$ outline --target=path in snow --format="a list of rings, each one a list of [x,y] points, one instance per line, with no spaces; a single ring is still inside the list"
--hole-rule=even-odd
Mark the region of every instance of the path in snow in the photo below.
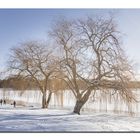
[[[11,132],[18,131],[23,131],[27,132],[30,131],[49,132],[53,131],[53,132],[57,131],[62,132],[86,131],[94,131],[92,132],[99,131],[140,131],[140,117],[132,117],[119,115],[119,116],[115,114],[95,113],[89,115],[85,114],[79,115],[72,114],[70,110],[63,110],[51,109],[47,110],[34,108],[23,108],[17,107],[19,108],[14,108],[11,106],[5,106],[1,107],[0,105],[0,131],[13,131]]]

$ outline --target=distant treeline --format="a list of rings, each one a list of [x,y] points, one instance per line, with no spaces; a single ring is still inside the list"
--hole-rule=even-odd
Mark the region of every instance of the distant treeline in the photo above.
[[[36,87],[36,86],[33,80],[32,79],[28,79],[14,78],[7,78],[9,79],[0,80],[0,88],[9,88],[17,90],[21,89],[19,90],[26,89],[31,89]]]
[[[0,88],[10,88],[14,90],[19,90],[34,89],[38,89],[38,86],[34,80],[30,78],[22,79],[24,78],[19,78],[11,77],[13,78],[3,79],[5,80],[0,80]],[[50,84],[49,86],[52,88],[50,89],[58,90],[65,89],[69,89],[68,85],[62,80],[58,79],[53,79],[49,82]],[[79,86],[80,84],[81,89],[85,87],[84,85],[85,84],[79,81],[78,82]],[[40,81],[40,83],[42,83],[45,81]]]
[[[5,80],[0,80],[0,88],[10,88],[14,90],[19,90],[34,89],[38,89],[38,88],[35,81],[33,79],[29,78],[23,79],[24,78],[19,78],[11,77],[13,78],[3,79]],[[52,84],[50,86],[51,88],[52,89],[60,90],[65,89],[69,89],[68,85],[63,81],[59,79],[52,79],[50,83]],[[129,84],[129,88],[140,88],[140,81],[131,81]],[[77,83],[78,83],[82,90],[83,89],[85,88],[85,83],[83,83],[83,82],[79,80]],[[40,81],[40,83],[42,82],[44,81]]]

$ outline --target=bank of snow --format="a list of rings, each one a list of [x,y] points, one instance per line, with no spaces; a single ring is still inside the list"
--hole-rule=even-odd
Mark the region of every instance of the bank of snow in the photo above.
[[[0,131],[24,131],[29,132],[27,131],[52,132],[56,132],[54,131],[61,132],[67,132],[88,131],[136,131],[140,131],[140,117],[133,117],[114,114],[102,113],[94,113],[90,114],[84,113],[81,115],[76,115],[72,113],[71,114],[71,110],[61,110],[51,109],[47,110],[35,108],[26,108],[20,107],[14,108],[11,106],[3,106],[5,107],[0,107]]]

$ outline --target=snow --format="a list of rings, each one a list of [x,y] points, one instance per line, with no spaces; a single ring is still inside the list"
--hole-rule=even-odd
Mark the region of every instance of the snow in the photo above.
[[[43,109],[31,107],[25,107],[19,106],[15,108],[14,109],[12,105],[2,105],[4,106],[0,106],[0,130],[1,132],[5,131],[10,132],[58,132],[88,132],[94,132],[101,131],[99,132],[106,131],[140,131],[140,117],[137,117],[125,115],[120,115],[112,113],[99,113],[91,112],[93,113],[82,112],[82,114],[81,115],[77,115],[72,113],[72,108],[71,110],[65,109]]]
[[[106,95],[106,98],[103,97],[104,100],[100,100],[97,95],[93,102],[92,95],[87,103],[83,107],[81,115],[77,115],[72,113],[75,103],[75,99],[73,95],[70,91],[59,91],[59,94],[53,94],[50,102],[49,109],[41,109],[41,104],[42,94],[38,91],[33,90],[21,91],[17,91],[9,89],[0,89],[0,99],[6,99],[7,105],[0,105],[0,132],[45,132],[89,132],[120,131],[140,131],[140,103],[132,106],[132,111],[135,112],[135,116],[128,116],[128,108],[123,102],[115,101],[115,99],[110,100],[109,94]],[[15,100],[18,106],[15,108],[11,104]],[[98,93],[99,96],[102,93]]]

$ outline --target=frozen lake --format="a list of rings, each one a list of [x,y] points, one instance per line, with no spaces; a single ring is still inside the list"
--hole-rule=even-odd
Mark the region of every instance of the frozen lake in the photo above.
[[[2,107],[0,105],[0,132],[80,132],[105,132],[110,131],[108,132],[119,131],[128,131],[126,132],[133,131],[140,131],[140,117],[132,117],[125,115],[120,115],[112,113],[83,113],[82,115],[78,115],[71,113],[71,110],[59,109],[45,109],[21,107],[14,108],[11,106],[7,105]]]

